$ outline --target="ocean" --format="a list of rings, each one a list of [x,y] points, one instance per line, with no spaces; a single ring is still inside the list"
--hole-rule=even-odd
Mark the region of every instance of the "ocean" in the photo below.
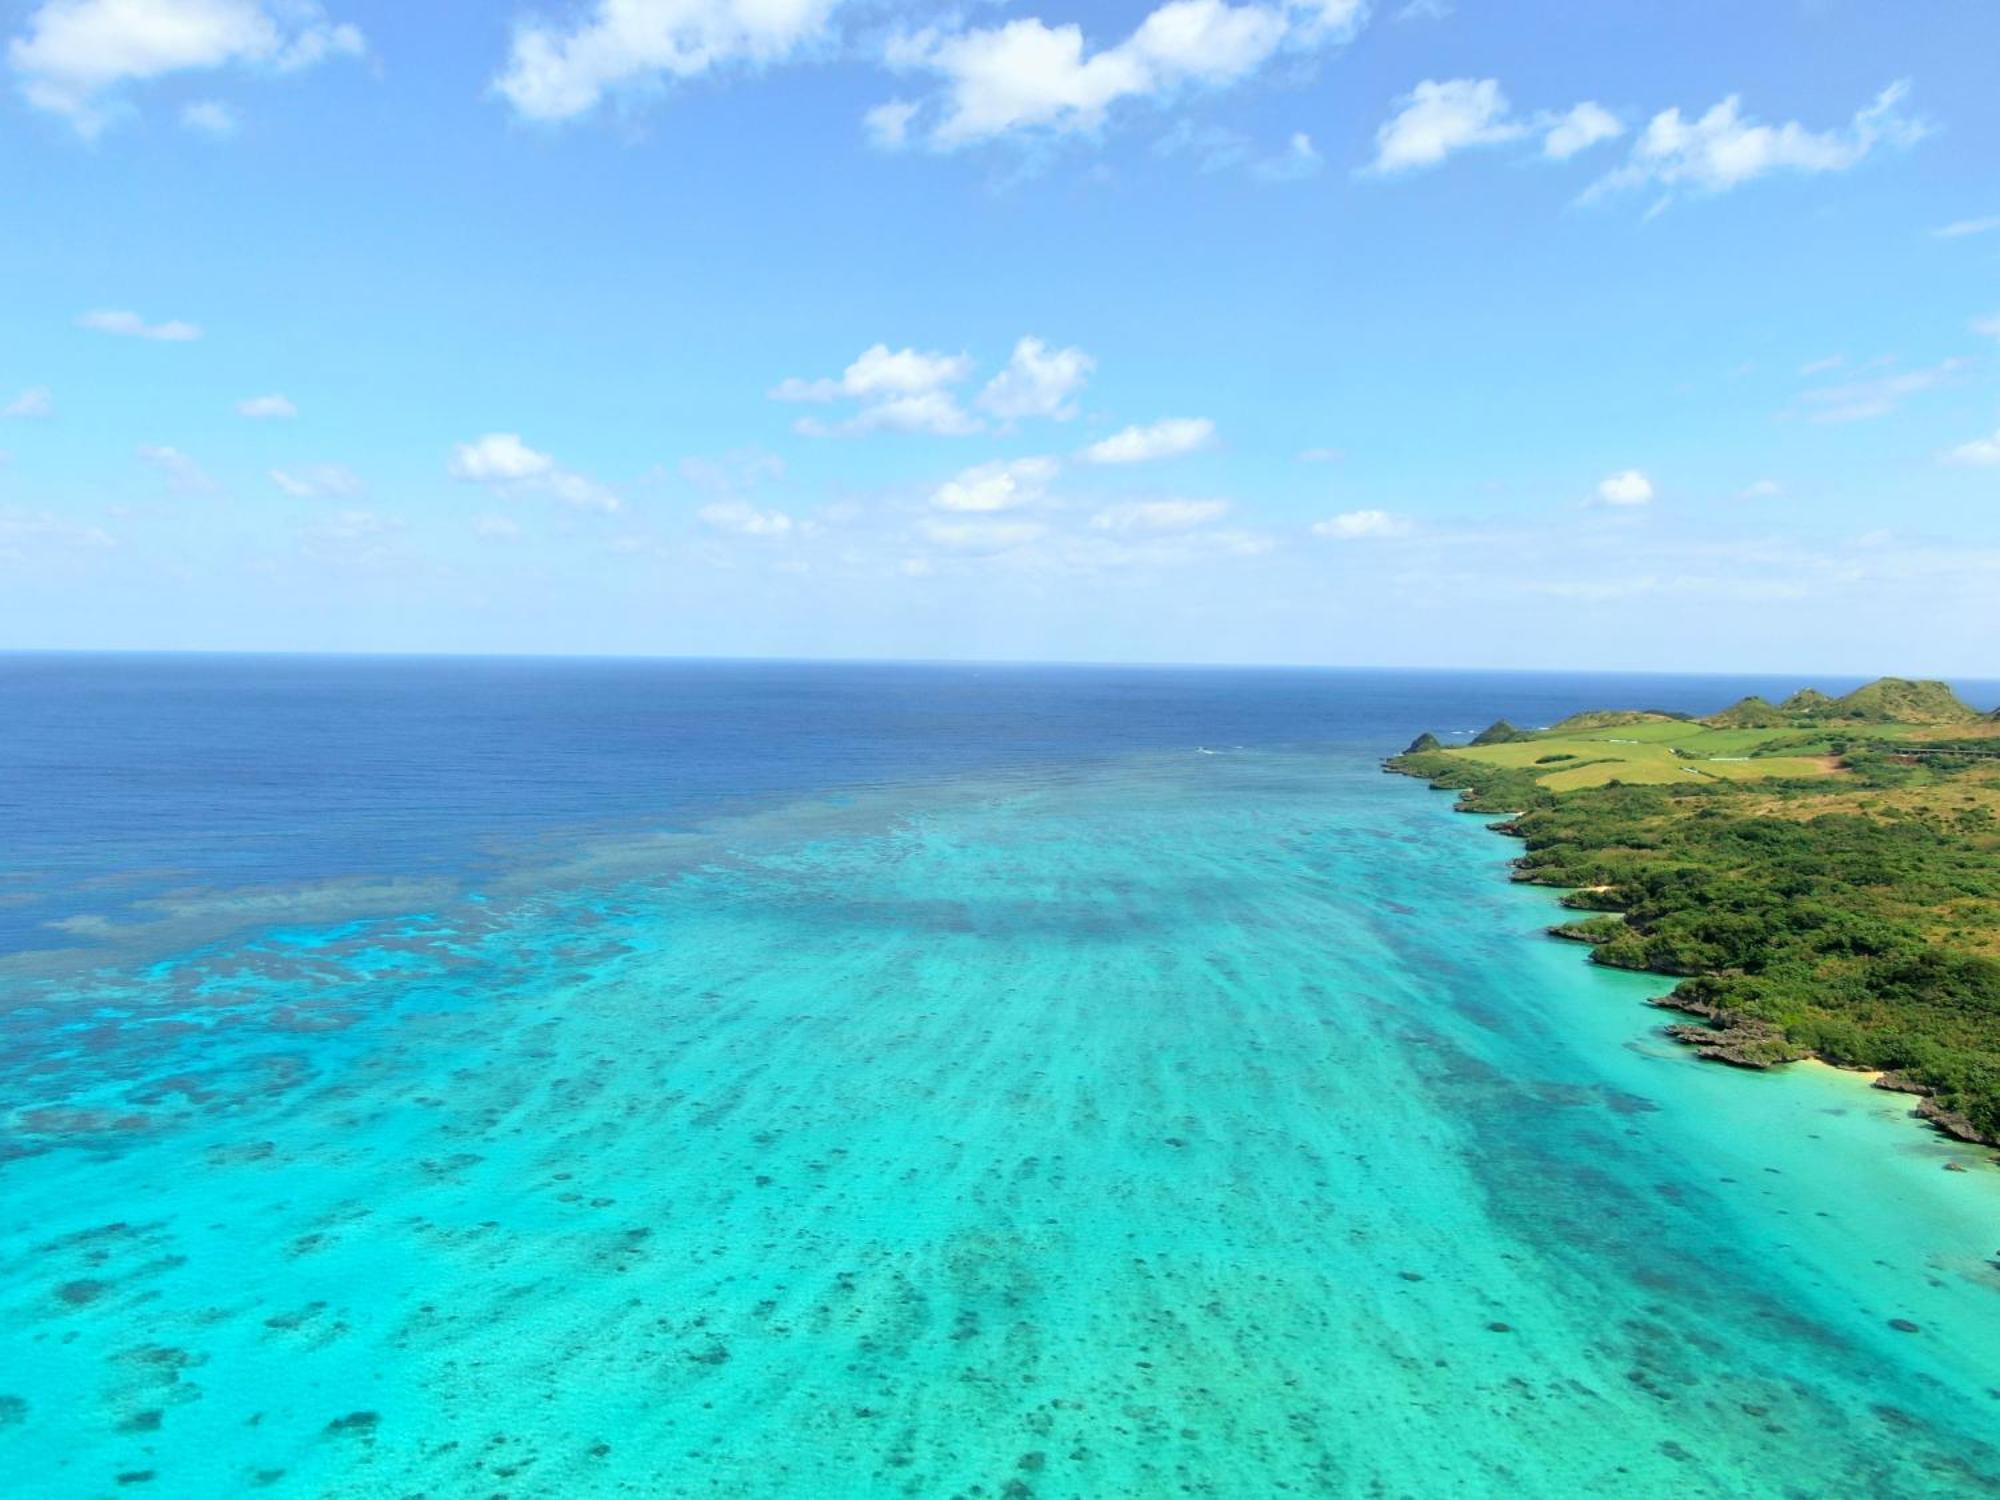
[[[1913,1125],[1905,1100],[1823,1067],[1750,1075],[1701,1063],[1660,1036],[1662,979],[1604,971],[1545,937],[1555,897],[1505,880],[1514,845],[1378,761],[1412,738],[1611,705],[1705,711],[1796,679],[782,663],[19,655],[0,657],[0,1485],[11,1496],[537,1497],[1944,1496],[2000,1494],[2000,1181],[1986,1157]]]

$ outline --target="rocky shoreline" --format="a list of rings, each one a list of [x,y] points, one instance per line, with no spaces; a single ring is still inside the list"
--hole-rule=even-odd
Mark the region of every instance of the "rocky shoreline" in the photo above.
[[[1648,1000],[1648,1005],[1697,1018],[1663,1027],[1664,1035],[1694,1050],[1698,1058],[1749,1071],[1766,1071],[1790,1062],[1811,1060],[1849,1072],[1871,1072],[1790,1042],[1774,1024],[1671,992]],[[1928,1086],[1894,1071],[1875,1075],[1870,1087],[1914,1097],[1911,1117],[1960,1143],[2000,1149],[2000,1143],[1980,1133],[1965,1116],[1939,1106]],[[1418,770],[1399,766],[1393,756],[1382,763],[1384,772],[1421,779],[1435,790],[1461,792],[1454,811],[1490,817],[1495,810],[1472,805],[1470,792],[1448,786]],[[1595,948],[1603,940],[1565,922],[1545,929],[1549,937]],[[1511,815],[1486,825],[1489,831],[1513,838],[1525,837]],[[1516,860],[1510,878],[1519,883],[1562,889],[1534,879]],[[1669,978],[1690,978],[1660,968],[1640,970]]]

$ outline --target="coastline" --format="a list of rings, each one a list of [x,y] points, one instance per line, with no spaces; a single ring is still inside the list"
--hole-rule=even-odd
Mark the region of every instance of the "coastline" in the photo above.
[[[1660,1027],[1661,1034],[1694,1051],[1699,1059],[1750,1072],[1769,1072],[1798,1063],[1864,1079],[1872,1089],[1911,1096],[1915,1102],[1906,1114],[1942,1138],[1979,1149],[1989,1165],[2000,1166],[2000,1141],[1982,1134],[1963,1116],[1938,1106],[1931,1088],[1899,1072],[1846,1062],[1804,1046],[1787,1056],[1760,1056],[1753,1048],[1787,1045],[1777,1027],[1680,995],[1677,988],[1644,1003],[1695,1019]],[[1455,793],[1454,811],[1488,818],[1487,831],[1517,840],[1527,837],[1517,825],[1522,812],[1477,805],[1477,788],[1453,785],[1418,768],[1400,764],[1401,756],[1383,758],[1382,771],[1423,781],[1430,790]],[[1592,949],[1600,942],[1571,923],[1556,923],[1544,930],[1548,938]],[[1556,892],[1609,889],[1603,886],[1558,886],[1534,879],[1513,860],[1511,880]],[[1633,969],[1622,965],[1601,965],[1680,981],[1697,976],[1654,967]],[[1948,1169],[1963,1171],[1964,1166],[1954,1163]]]

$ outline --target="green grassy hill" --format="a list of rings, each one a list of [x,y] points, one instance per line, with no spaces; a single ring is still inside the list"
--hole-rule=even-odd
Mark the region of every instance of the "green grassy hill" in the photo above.
[[[1664,1003],[1701,1019],[1673,1031],[1708,1056],[1755,1068],[1806,1056],[1887,1073],[1886,1084],[1921,1094],[1920,1111],[1951,1133],[2000,1145],[2000,734],[1942,684],[1886,677],[1838,700],[1807,689],[1776,705],[1750,698],[1701,722],[1627,711],[1585,714],[1496,742],[1424,749],[1392,759],[1389,767],[1459,791],[1464,810],[1513,814],[1507,829],[1527,841],[1516,878],[1566,889],[1565,905],[1600,914],[1558,927],[1558,935],[1591,945],[1594,962],[1673,975],[1682,981]]]
[[[1971,722],[1982,716],[1960,700],[1946,682],[1883,677],[1836,699],[1814,689],[1803,689],[1775,707],[1758,698],[1747,698],[1712,718],[1710,723],[1765,727],[1781,724],[1814,724],[1839,721],[1871,723],[1942,724]]]
[[[1709,717],[1704,722],[1717,728],[1777,728],[1786,726],[1791,722],[1783,711],[1760,696],[1752,695],[1742,699],[1719,713]]]

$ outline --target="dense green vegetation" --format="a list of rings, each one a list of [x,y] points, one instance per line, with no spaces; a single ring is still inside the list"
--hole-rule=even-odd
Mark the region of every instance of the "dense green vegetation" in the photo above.
[[[1472,738],[1470,744],[1477,746],[1482,746],[1505,743],[1522,737],[1522,732],[1502,718]]]
[[[1562,925],[1557,934],[1591,945],[1594,961],[1680,977],[1669,1003],[1705,1020],[1675,1031],[1713,1057],[1752,1067],[1808,1056],[1891,1074],[1886,1081],[1924,1092],[1923,1113],[1954,1133],[2000,1145],[2000,735],[1941,686],[1888,679],[1840,699],[1800,694],[1780,706],[1740,704],[1700,725],[1657,716],[1592,716],[1495,746],[1427,749],[1396,758],[1391,767],[1461,791],[1466,810],[1510,813],[1504,828],[1527,842],[1517,878],[1566,889],[1565,905],[1596,914]],[[1708,731],[1728,736],[1744,779],[1705,774],[1653,777],[1646,759],[1624,763],[1640,777],[1565,784],[1577,771],[1551,768],[1548,755],[1574,753],[1578,728],[1629,735],[1656,722],[1671,724],[1667,742],[1617,748],[1686,756]]]

